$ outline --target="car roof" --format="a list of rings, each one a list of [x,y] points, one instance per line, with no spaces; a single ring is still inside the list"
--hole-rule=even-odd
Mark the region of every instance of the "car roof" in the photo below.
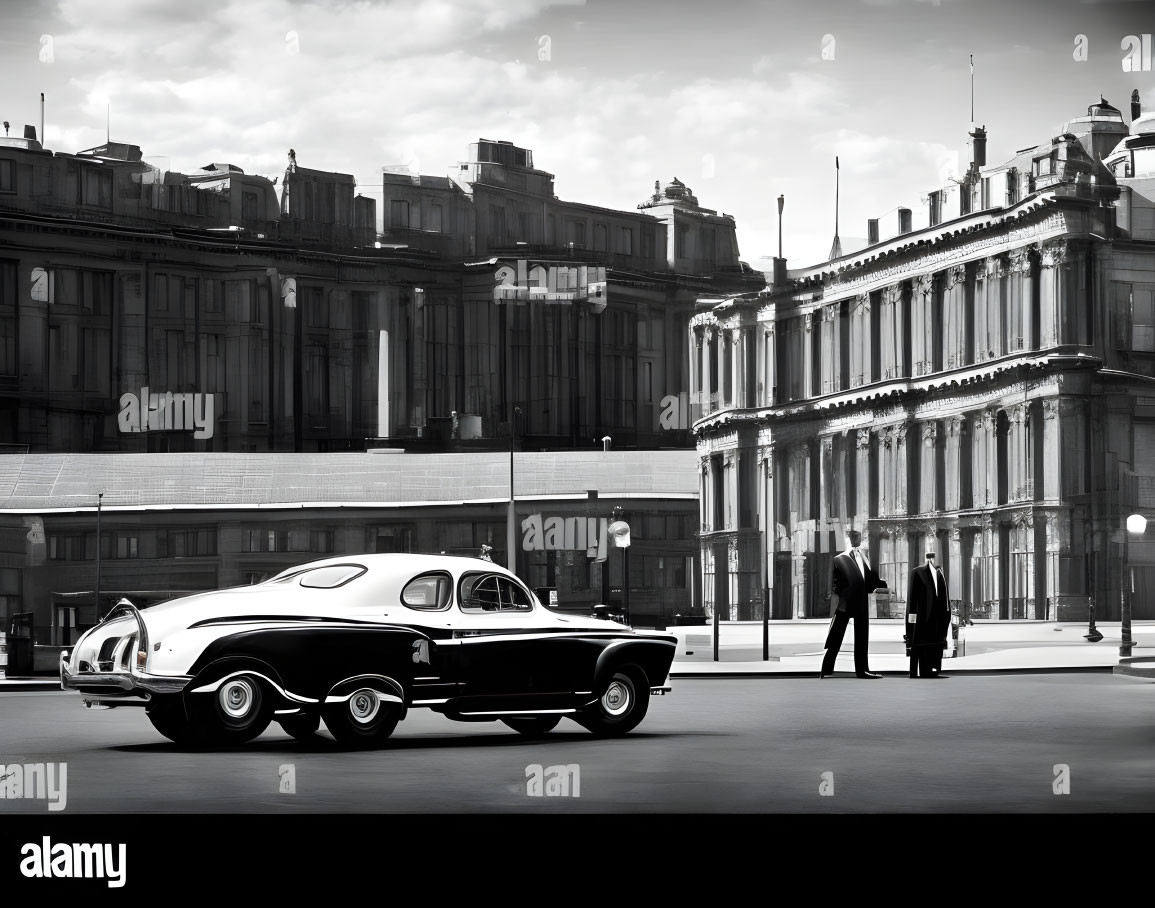
[[[382,553],[352,553],[303,563],[284,569],[272,577],[270,581],[304,571],[328,566],[354,563],[363,565],[375,574],[391,574],[408,577],[421,572],[440,569],[459,574],[469,570],[490,571],[517,578],[515,574],[499,564],[477,557],[453,554]]]

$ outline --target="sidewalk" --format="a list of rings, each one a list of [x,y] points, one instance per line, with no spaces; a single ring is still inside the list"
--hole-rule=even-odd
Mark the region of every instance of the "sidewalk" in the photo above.
[[[1105,671],[1155,679],[1155,621],[1132,623],[1132,655],[1126,662],[1120,659],[1121,626],[1119,622],[1096,622],[1096,628],[1104,637],[1097,643],[1087,642],[1088,624],[1033,621],[979,623],[959,628],[957,646],[944,654],[943,675],[992,672]],[[714,661],[713,626],[670,628],[679,640],[671,677],[752,676],[818,676],[824,654],[823,646],[829,624],[826,620],[798,620],[769,623],[769,661],[763,661],[763,626],[761,622],[723,622],[720,627],[718,661]],[[903,622],[895,619],[871,619],[869,640],[870,670],[884,674],[909,675],[909,661],[902,638]],[[853,627],[848,629],[835,664],[835,673],[854,675]]]
[[[1029,621],[979,623],[959,629],[957,648],[944,654],[943,674],[954,675],[1000,672],[1101,671],[1155,680],[1155,621],[1132,622],[1133,650],[1129,660],[1120,659],[1121,626],[1119,622],[1096,622],[1103,639],[1095,644],[1084,639],[1088,624]],[[690,678],[752,676],[818,676],[829,621],[812,619],[769,623],[769,661],[763,661],[762,622],[723,622],[721,626],[718,662],[714,662],[712,626],[669,628],[679,638],[671,678]],[[872,619],[870,623],[870,670],[887,675],[909,675],[909,663],[902,638],[902,622],[895,619]],[[0,671],[0,692],[61,690],[56,675],[9,679]],[[853,676],[853,627],[848,629],[834,667],[837,675]]]

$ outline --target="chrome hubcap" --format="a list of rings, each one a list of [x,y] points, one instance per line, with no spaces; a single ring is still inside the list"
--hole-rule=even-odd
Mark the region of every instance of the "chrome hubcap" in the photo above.
[[[230,719],[244,719],[250,714],[256,701],[256,693],[252,682],[248,679],[238,678],[229,681],[221,687],[218,696],[219,703],[222,710]]]
[[[349,701],[349,711],[353,720],[361,724],[371,723],[379,711],[381,702],[377,693],[370,689],[362,689],[353,693]]]
[[[628,711],[631,703],[631,692],[627,685],[615,679],[609,686],[601,700],[603,710],[610,716],[619,716]]]

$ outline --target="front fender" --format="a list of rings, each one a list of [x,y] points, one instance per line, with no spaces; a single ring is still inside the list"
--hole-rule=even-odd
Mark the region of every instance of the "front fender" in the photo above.
[[[599,691],[607,684],[617,667],[627,664],[637,665],[646,674],[645,685],[651,687],[663,684],[667,678],[676,652],[676,638],[669,639],[655,638],[632,639],[628,638],[615,640],[605,647],[599,655],[595,666],[593,691]]]

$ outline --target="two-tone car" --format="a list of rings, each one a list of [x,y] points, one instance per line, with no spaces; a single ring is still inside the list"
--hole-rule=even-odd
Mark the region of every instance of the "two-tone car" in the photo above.
[[[61,686],[79,692],[87,706],[143,706],[154,727],[171,741],[190,746],[239,745],[261,734],[273,720],[295,739],[309,738],[324,724],[339,743],[359,747],[382,745],[411,708],[427,708],[459,721],[501,721],[525,735],[545,734],[567,716],[599,736],[624,735],[645,717],[651,695],[665,693],[677,640],[672,634],[640,631],[610,620],[559,613],[544,606],[513,572],[486,560],[451,555],[367,554],[334,557],[293,567],[261,583],[201,593],[140,609],[124,599],[60,657]]]

